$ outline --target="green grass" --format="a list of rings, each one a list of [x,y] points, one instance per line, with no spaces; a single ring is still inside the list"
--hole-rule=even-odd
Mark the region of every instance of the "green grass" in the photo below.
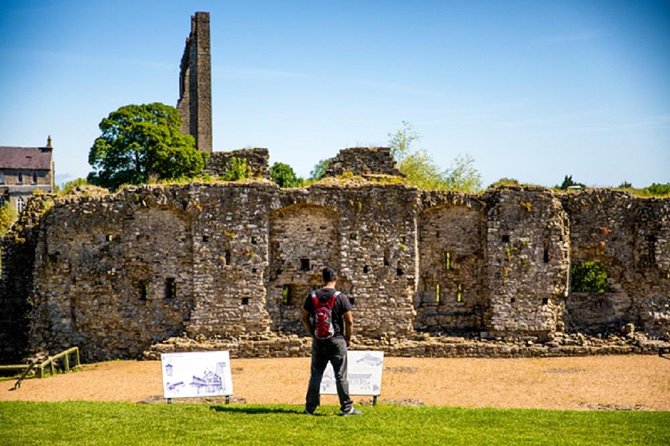
[[[339,417],[335,407],[320,407],[318,416],[302,415],[302,407],[260,405],[158,404],[74,402],[56,403],[0,402],[0,445],[60,445],[65,444],[88,445],[196,445],[219,444],[242,445],[272,444],[295,445],[339,444],[372,445],[400,444],[433,445],[607,445],[670,445],[670,412],[613,411],[609,412],[472,409],[433,407],[406,407],[388,406],[364,407],[364,415],[352,417]]]

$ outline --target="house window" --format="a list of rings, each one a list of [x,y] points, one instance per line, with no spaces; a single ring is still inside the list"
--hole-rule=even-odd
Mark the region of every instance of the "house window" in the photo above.
[[[18,181],[17,179],[18,184],[22,184],[23,182],[23,174],[24,173],[20,172],[18,174]]]
[[[38,180],[38,176],[37,173],[33,173],[32,178],[32,182],[33,184],[37,184]]]
[[[5,183],[4,172],[0,172],[0,184],[4,184]]]
[[[25,206],[25,203],[22,197],[19,197],[17,200],[16,207],[17,205],[17,210],[20,214],[22,212]]]
[[[166,278],[165,283],[165,299],[172,299],[176,297],[177,288],[176,285],[175,278]]]

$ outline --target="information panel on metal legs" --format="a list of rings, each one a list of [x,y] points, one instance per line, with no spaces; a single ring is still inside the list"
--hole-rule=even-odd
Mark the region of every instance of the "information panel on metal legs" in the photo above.
[[[228,351],[210,351],[202,352],[166,353],[161,355],[161,360],[164,396],[165,399],[177,398],[219,396],[228,396],[233,394],[230,360]]]
[[[381,392],[382,375],[384,355],[384,351],[348,351],[348,367],[347,371],[348,375],[349,389],[351,395],[365,395],[378,396]],[[334,373],[332,366],[329,362],[322,379],[320,391],[321,394],[337,394]]]

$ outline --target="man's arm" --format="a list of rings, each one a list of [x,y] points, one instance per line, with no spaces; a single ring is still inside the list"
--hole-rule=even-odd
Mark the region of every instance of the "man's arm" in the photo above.
[[[310,322],[310,314],[306,309],[302,308],[302,314],[301,319],[306,332],[311,336],[312,336],[312,332]]]
[[[344,330],[344,334],[346,342],[347,347],[350,346],[354,328],[353,315],[353,311],[349,311],[343,314]]]

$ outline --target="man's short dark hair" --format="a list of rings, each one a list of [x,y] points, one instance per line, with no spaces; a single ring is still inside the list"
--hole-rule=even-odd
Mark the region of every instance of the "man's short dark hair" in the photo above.
[[[323,268],[322,275],[324,283],[326,283],[334,281],[337,279],[337,274],[335,270],[329,267]]]

